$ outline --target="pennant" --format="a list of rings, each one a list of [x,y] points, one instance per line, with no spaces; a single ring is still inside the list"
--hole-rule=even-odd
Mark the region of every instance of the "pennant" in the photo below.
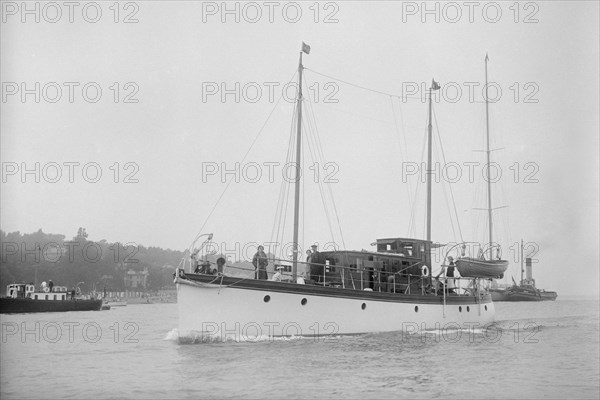
[[[305,43],[303,41],[302,44],[302,52],[307,53],[305,54],[309,54],[311,49],[311,47]]]
[[[440,89],[440,85],[434,80],[432,78],[432,85],[431,90],[436,90]]]

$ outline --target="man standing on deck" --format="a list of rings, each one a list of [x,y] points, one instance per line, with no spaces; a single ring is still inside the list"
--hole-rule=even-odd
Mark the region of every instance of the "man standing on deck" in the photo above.
[[[448,289],[448,293],[456,294],[455,293],[455,264],[454,260],[452,256],[448,256],[448,267],[446,271],[446,284]]]
[[[225,258],[221,257],[217,259],[217,274],[223,274],[224,267],[225,263]]]
[[[310,249],[306,250],[306,261],[303,265],[303,270],[304,272],[300,275],[304,277],[306,280],[310,279],[310,274],[311,264],[310,264],[312,257],[312,253]]]
[[[307,256],[306,258],[306,262],[308,263],[310,262],[312,257],[312,253],[310,249],[306,251]]]
[[[310,257],[311,264],[310,265],[310,279],[317,283],[319,282],[319,278],[323,268],[321,264],[321,258],[320,254],[317,250],[318,247],[316,243],[311,246],[312,250],[312,253]]]
[[[267,280],[268,278],[266,268],[268,264],[268,260],[267,256],[264,251],[264,247],[259,244],[257,253],[254,255],[252,263],[254,266],[256,271],[255,274],[255,278],[258,279]]]

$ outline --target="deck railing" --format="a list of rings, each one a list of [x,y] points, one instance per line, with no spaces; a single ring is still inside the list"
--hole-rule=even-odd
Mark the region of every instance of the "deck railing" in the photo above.
[[[364,267],[315,263],[311,262],[297,261],[297,264],[308,267],[306,274],[302,274],[298,277],[318,285],[347,289],[362,290],[369,289],[374,291],[407,294],[414,294],[417,289],[422,295],[429,294],[448,296],[472,296],[479,297],[481,289],[474,278],[450,277],[438,276],[432,277],[430,286],[429,275],[405,273],[406,270],[424,265],[422,261],[406,266],[395,272],[390,272],[378,270],[372,267]],[[242,271],[252,272],[253,280],[256,276],[256,268],[246,268],[226,264],[223,268],[236,269]],[[317,281],[311,279],[310,266],[318,266],[322,268]],[[270,262],[276,265],[285,265],[291,267],[291,261],[284,259],[269,258]],[[282,271],[282,282],[294,283],[291,272]],[[365,272],[372,268],[370,279],[365,279]],[[442,265],[443,271],[448,265]],[[448,285],[451,279],[454,285]],[[346,284],[349,279],[351,287]],[[340,270],[335,273],[331,270]],[[356,277],[357,272],[361,277]]]

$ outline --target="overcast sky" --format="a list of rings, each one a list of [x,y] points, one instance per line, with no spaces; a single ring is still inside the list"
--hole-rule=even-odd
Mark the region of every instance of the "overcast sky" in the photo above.
[[[346,248],[367,250],[377,237],[424,237],[425,184],[403,173],[424,161],[423,147],[427,126],[425,91],[433,77],[442,87],[434,106],[435,159],[448,175],[433,185],[433,241],[447,243],[461,239],[450,219],[454,209],[448,193],[450,179],[464,241],[486,241],[486,212],[474,209],[486,207],[485,186],[481,180],[485,146],[484,59],[489,54],[488,74],[496,101],[489,105],[493,155],[503,176],[493,187],[494,207],[509,206],[494,211],[494,237],[504,245],[504,256],[516,262],[515,243],[524,238],[537,261],[534,272],[538,287],[569,295],[598,293],[599,175],[599,42],[599,2],[481,2],[470,8],[461,3],[427,3],[428,14],[420,2],[319,2],[227,3],[229,14],[220,2],[137,1],[114,6],[112,2],[82,3],[70,9],[62,3],[29,2],[29,14],[19,2],[2,2],[1,47],[1,155],[2,161],[1,228],[6,231],[62,233],[74,237],[79,226],[87,228],[88,237],[184,250],[199,231],[214,233],[217,243],[265,242],[271,240],[294,109],[292,87],[278,104],[284,86],[295,77],[302,40],[312,47],[309,55],[304,54],[306,98],[305,117],[315,121],[326,164],[316,166],[306,145],[301,246],[341,240],[336,225],[332,239],[315,179],[333,192]],[[207,219],[233,175],[222,176],[223,168],[233,169],[240,162],[240,182],[232,183]],[[291,206],[289,202],[284,239],[291,240]],[[512,265],[507,275],[519,279],[518,267]],[[441,157],[438,135],[442,139],[446,170]],[[258,163],[263,175],[253,183]],[[23,175],[23,168],[38,172]]]

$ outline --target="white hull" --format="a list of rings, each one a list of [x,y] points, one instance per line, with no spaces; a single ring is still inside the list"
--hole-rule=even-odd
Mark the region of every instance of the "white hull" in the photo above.
[[[179,337],[184,338],[247,341],[259,338],[283,336],[314,336],[394,331],[416,332],[427,329],[466,329],[481,328],[494,321],[494,306],[489,296],[487,301],[478,304],[473,297],[459,299],[453,298],[455,302],[461,300],[462,304],[443,304],[442,298],[430,296],[428,301],[400,302],[379,299],[355,298],[341,292],[355,292],[338,288],[339,295],[325,295],[279,291],[281,286],[275,290],[238,287],[197,282],[176,277],[179,317]],[[431,299],[440,301],[436,304],[431,304]],[[265,296],[269,296],[269,301],[265,302]],[[305,305],[301,304],[306,299]]]

